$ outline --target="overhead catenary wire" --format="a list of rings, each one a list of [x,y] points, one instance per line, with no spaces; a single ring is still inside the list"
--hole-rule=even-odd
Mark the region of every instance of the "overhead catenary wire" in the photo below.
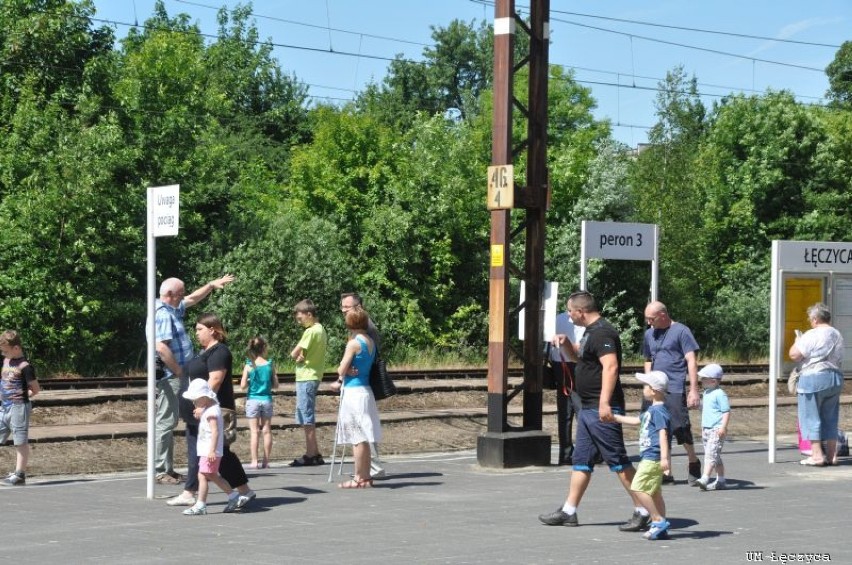
[[[360,47],[358,52],[342,51],[299,45],[257,40],[254,44],[266,44],[274,47],[343,56],[390,62],[399,60],[413,64],[426,64],[426,61],[408,58],[398,55],[391,57],[361,52]],[[289,20],[251,13],[253,17],[266,18],[298,25],[304,25],[325,30],[331,29],[337,32],[355,34],[361,34],[365,37],[371,37],[423,46],[429,45],[412,41],[384,36],[374,35],[356,31],[333,28]],[[810,67],[806,67],[793,64],[767,60],[735,54],[729,56],[760,62],[767,62],[783,66],[823,72],[823,70]],[[93,17],[89,20],[101,23],[133,28],[144,27],[137,24],[100,18]],[[218,35],[188,30],[175,30],[168,27],[163,30],[179,33],[193,33],[205,38],[213,40],[218,39]],[[186,0],[173,0],[179,3],[212,9],[219,9],[212,6]],[[763,92],[752,89],[730,86],[713,85],[714,88],[725,88],[735,91],[742,91]],[[613,74],[620,74],[615,71],[592,69],[577,66],[573,68],[597,72]],[[633,34],[592,27],[596,29],[620,34],[633,38]],[[807,98],[821,100],[821,98],[793,93],[798,98]],[[494,5],[493,2],[488,2],[484,0],[468,0],[475,3]],[[652,41],[656,39],[637,36],[636,37]],[[628,85],[620,85],[621,88],[633,88]],[[664,80],[661,78],[652,78],[652,80]]]
[[[401,61],[412,64],[427,64],[427,62],[398,56],[392,57],[367,53],[335,50],[298,45],[287,44],[257,40],[255,44],[266,44],[276,47],[335,55],[392,62]],[[204,33],[200,31],[175,30],[170,28],[159,28],[163,31],[178,33],[192,33],[210,39],[218,39],[217,35]],[[89,19],[100,23],[133,27],[142,27],[126,22],[96,18]],[[560,65],[564,67],[609,74],[624,74],[619,72],[578,66]],[[718,85],[707,85],[716,88],[728,88],[735,91],[741,91],[764,92],[746,88]],[[600,83],[609,86],[615,86],[628,89],[638,88],[634,85],[620,85],[612,83]],[[636,78],[644,78],[661,81],[663,77],[651,77],[635,75]],[[813,96],[798,95],[794,93],[795,97],[821,99]],[[585,81],[592,85],[596,81]],[[642,91],[649,88],[641,87]]]
[[[374,34],[363,32],[331,27],[330,23],[326,26],[297,21],[263,14],[258,14],[253,12],[252,17],[265,20],[274,21],[281,23],[317,29],[326,30],[339,33],[358,35],[368,38],[419,46],[426,47],[431,46],[428,44],[406,39]],[[218,11],[221,7],[214,6],[186,0],[173,0],[179,3]]]
[[[268,45],[274,47],[341,56],[354,57],[358,60],[362,58],[380,61],[401,61],[413,64],[426,64],[426,61],[407,58],[401,54],[391,57],[363,52],[359,46],[358,52],[340,51],[313,47],[302,45],[280,43],[269,40],[262,41],[257,40],[252,43]],[[251,15],[257,18],[268,18],[300,25],[306,25],[323,29],[332,29],[337,32],[357,34],[361,34],[365,37],[375,37],[391,41],[396,41],[425,46],[426,44],[395,38],[370,34],[349,30],[330,28],[330,21],[324,26],[315,26],[311,24],[256,14]],[[608,82],[574,79],[584,84],[597,85],[620,89],[662,92],[665,89]],[[706,93],[700,95],[722,97],[738,92],[765,92],[752,89],[739,87],[698,83],[699,86],[728,89],[733,92],[724,95]],[[177,30],[166,27],[162,29],[177,33],[189,33],[213,40],[218,39],[218,35],[204,33],[194,25],[194,29],[184,30]],[[146,27],[121,21],[90,17],[90,21],[119,26],[126,26],[132,28]],[[613,74],[617,76],[625,73],[577,66],[561,65],[567,68],[592,72]],[[180,3],[214,9],[214,7],[186,0],[174,0]],[[804,98],[822,100],[822,98],[797,94],[787,89],[785,89],[798,99]],[[654,77],[643,77],[634,73],[634,78],[643,78],[660,81],[665,79]],[[754,61],[759,59],[743,56],[738,56]],[[147,29],[158,29],[153,26],[147,26]],[[308,86],[319,86],[306,83],[302,83]],[[785,63],[776,62],[776,64],[789,65]],[[350,89],[338,88],[346,91]]]
[[[667,29],[732,37],[773,42],[839,49],[841,45],[765,36],[725,31],[657,23],[639,20],[613,17],[560,10],[551,8],[552,13],[596,19]],[[485,6],[493,6],[494,2],[487,0],[468,0],[473,3]],[[181,2],[184,0],[176,0]]]

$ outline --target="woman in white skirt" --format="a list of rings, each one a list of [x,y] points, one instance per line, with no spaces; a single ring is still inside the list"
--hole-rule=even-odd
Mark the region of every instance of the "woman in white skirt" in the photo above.
[[[339,488],[367,488],[373,485],[370,472],[371,462],[370,443],[379,443],[381,439],[381,429],[376,402],[369,383],[371,368],[376,354],[374,342],[367,334],[369,316],[363,308],[357,307],[347,312],[345,316],[345,324],[351,335],[338,369],[339,378],[332,386],[332,390],[339,391],[343,387],[336,442],[341,445],[349,444],[353,446],[355,473],[352,479],[339,484]]]

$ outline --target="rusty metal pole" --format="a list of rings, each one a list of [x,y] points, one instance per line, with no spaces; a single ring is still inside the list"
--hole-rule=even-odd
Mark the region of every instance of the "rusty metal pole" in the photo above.
[[[527,224],[526,228],[525,285],[524,397],[523,424],[526,429],[542,429],[543,314],[545,223],[548,185],[547,150],[549,47],[549,0],[531,0],[529,81],[528,85],[529,101],[527,168],[526,189],[528,193],[526,201]]]
[[[509,273],[510,209],[499,209],[491,212],[489,291],[488,393],[488,431],[498,433],[507,431],[507,410],[505,404],[505,396],[508,384],[508,343],[509,335],[507,302],[509,291]],[[492,132],[492,165],[508,165],[512,163],[512,92],[514,33],[514,0],[497,0],[495,6],[493,127]]]
[[[509,291],[511,223],[511,210],[515,205],[513,174],[512,123],[514,66],[513,57],[516,18],[514,0],[497,0],[495,4],[494,39],[494,74],[492,164],[489,168],[489,189],[488,204],[491,211],[491,250],[489,272],[488,415],[488,431],[477,439],[477,455],[479,464],[488,467],[513,467],[550,464],[550,436],[541,431],[541,329],[539,308],[543,283],[543,260],[544,198],[535,195],[546,194],[545,137],[537,142],[542,154],[541,163],[536,162],[534,177],[535,184],[530,189],[520,190],[518,200],[534,218],[536,235],[527,235],[527,257],[531,245],[538,248],[538,258],[525,259],[525,266],[533,266],[532,293],[527,286],[526,305],[527,318],[525,322],[525,346],[538,349],[529,357],[525,351],[524,427],[512,429],[507,422],[509,337]],[[542,126],[546,135],[546,96],[547,62],[545,50],[544,70],[536,73],[545,80],[543,101],[538,102],[538,124],[529,128],[540,138]],[[535,360],[531,375],[526,374],[530,359]],[[535,88],[536,96],[541,96],[542,90],[540,85]],[[538,37],[541,44],[542,31],[539,25]]]

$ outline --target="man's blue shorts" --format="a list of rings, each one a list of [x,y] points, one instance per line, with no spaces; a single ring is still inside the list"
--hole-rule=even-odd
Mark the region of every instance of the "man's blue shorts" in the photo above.
[[[600,422],[599,409],[583,407],[579,414],[576,440],[573,456],[573,469],[579,471],[592,472],[598,454],[612,471],[618,472],[633,467],[626,451],[621,424],[613,422]],[[613,413],[623,414],[623,410],[613,409]]]
[[[296,386],[297,400],[295,414],[296,422],[300,425],[315,425],[315,414],[316,396],[319,385],[319,380],[312,380],[308,381],[297,381]]]
[[[32,405],[29,401],[25,403],[14,403],[4,407],[0,408],[0,445],[5,444],[11,434],[15,446],[26,445],[28,442],[28,434]]]

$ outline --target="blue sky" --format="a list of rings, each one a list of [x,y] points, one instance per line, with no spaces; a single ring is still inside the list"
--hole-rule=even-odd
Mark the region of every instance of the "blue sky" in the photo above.
[[[768,89],[792,91],[803,103],[822,103],[828,84],[823,71],[844,41],[852,39],[852,0],[718,0],[710,2],[671,0],[551,0],[551,63],[575,69],[577,81],[590,88],[598,104],[595,115],[612,121],[614,137],[631,146],[647,141],[647,128],[655,123],[654,106],[656,84],[676,65],[682,65],[690,75],[695,75],[707,106],[730,92],[761,93]],[[431,42],[431,26],[444,27],[455,18],[466,22],[493,19],[493,5],[470,0],[258,0],[252,3],[260,36],[280,45],[274,52],[282,67],[310,86],[310,95],[342,103],[371,81],[381,82],[389,62],[381,59],[400,55],[419,61],[423,48]],[[119,37],[127,33],[127,24],[142,23],[153,13],[154,0],[96,0],[97,18],[119,22],[115,27]],[[238,5],[232,0],[164,0],[168,14],[188,13],[205,34],[216,35],[216,9]],[[515,2],[520,12],[527,13],[528,0]],[[701,30],[749,36],[725,35]],[[786,43],[780,39],[805,43]]]

